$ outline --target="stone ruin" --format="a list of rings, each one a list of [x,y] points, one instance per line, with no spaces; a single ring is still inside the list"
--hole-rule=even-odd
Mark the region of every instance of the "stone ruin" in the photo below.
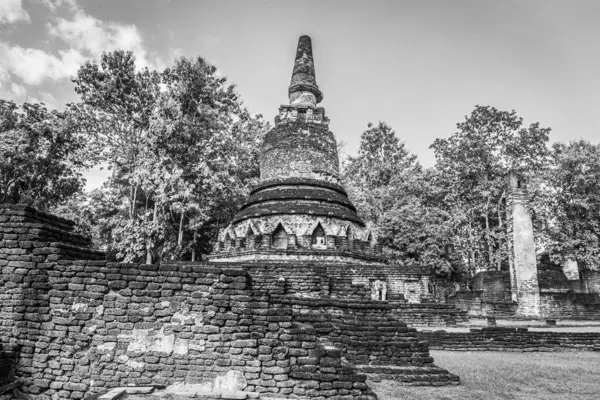
[[[274,129],[266,135],[260,160],[261,181],[229,226],[221,231],[215,251],[206,262],[170,262],[154,265],[107,262],[103,254],[92,250],[91,241],[74,233],[73,223],[23,205],[0,205],[0,400],[19,396],[32,399],[115,399],[125,393],[144,393],[155,388],[199,384],[208,389],[203,398],[255,398],[376,399],[368,380],[384,377],[403,385],[456,385],[460,378],[434,365],[427,343],[410,324],[443,326],[466,320],[466,313],[448,305],[428,302],[429,275],[419,268],[403,269],[387,264],[372,234],[359,217],[339,181],[336,144],[323,109],[315,105],[324,98],[316,83],[310,37],[300,37],[289,93],[290,104],[281,107]]]
[[[433,299],[428,271],[418,267],[400,267],[388,263],[368,226],[360,219],[339,180],[338,149],[323,108],[316,105],[324,98],[316,83],[311,39],[300,37],[289,92],[290,104],[281,106],[273,128],[264,139],[260,160],[261,180],[229,225],[221,230],[213,254],[204,262],[167,262],[157,265],[106,262],[104,254],[93,250],[90,240],[74,233],[73,223],[23,205],[0,205],[0,400],[18,398],[42,400],[89,399],[114,400],[127,393],[141,395],[158,388],[197,385],[203,388],[195,397],[231,399],[256,398],[376,399],[368,384],[371,380],[390,379],[401,385],[437,386],[458,384],[459,377],[434,365],[427,342],[442,350],[502,350],[545,351],[561,348],[600,350],[600,334],[583,334],[527,332],[526,328],[489,327],[464,333],[417,331],[416,327],[446,327],[467,321],[467,315],[533,318],[571,316],[599,318],[600,275],[589,271],[576,275],[572,264],[565,269],[536,265],[531,220],[528,216],[526,186],[521,177],[510,175],[510,219],[514,253],[509,271],[481,273],[474,278],[474,291],[454,293],[445,305]]]
[[[507,180],[508,202],[509,246],[512,250],[509,260],[509,271],[488,271],[480,272],[472,279],[473,287],[471,291],[458,291],[447,298],[447,302],[467,312],[471,316],[492,316],[506,318],[539,319],[560,319],[564,318],[596,320],[600,319],[600,271],[585,270],[580,272],[576,262],[570,260],[562,267],[545,259],[537,262],[532,221],[528,209],[529,196],[527,190],[527,184],[524,178],[515,173],[510,173]]]
[[[0,281],[0,345],[8,365],[2,366],[7,381],[18,382],[20,391],[35,399],[79,399],[106,392],[113,387],[161,387],[183,382],[189,384],[212,382],[230,371],[239,371],[246,381],[244,391],[288,397],[321,398],[340,396],[356,399],[374,399],[366,379],[384,371],[400,384],[423,385],[457,384],[459,378],[434,365],[426,342],[419,339],[417,329],[408,327],[398,306],[411,303],[371,300],[371,289],[365,285],[356,285],[350,280],[327,275],[327,268],[304,263],[178,262],[155,265],[113,263],[102,260],[102,255],[90,250],[84,239],[73,233],[72,223],[40,212],[26,206],[4,205],[0,209]],[[346,264],[336,266],[339,275]]]

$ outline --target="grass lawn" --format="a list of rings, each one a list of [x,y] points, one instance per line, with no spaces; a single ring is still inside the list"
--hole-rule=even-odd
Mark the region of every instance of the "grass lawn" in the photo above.
[[[381,400],[401,399],[420,400],[460,400],[529,399],[554,400],[600,399],[600,352],[540,352],[522,353],[500,352],[468,352],[430,351],[437,365],[459,375],[462,383],[458,386],[438,387],[405,387],[396,385],[393,381],[368,382]]]

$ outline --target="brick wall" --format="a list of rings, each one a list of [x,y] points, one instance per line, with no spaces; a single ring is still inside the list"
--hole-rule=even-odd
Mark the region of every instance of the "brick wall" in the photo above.
[[[378,280],[386,282],[387,288],[387,298],[390,300],[406,300],[413,303],[418,303],[424,298],[428,298],[429,294],[429,276],[427,269],[400,266],[394,265],[374,264],[354,265],[332,265],[328,267],[328,275],[335,279],[346,278],[351,278],[353,284],[360,284],[370,289],[371,281]]]
[[[89,241],[73,233],[71,223],[25,207],[4,205],[1,209],[0,288],[0,342],[3,348],[15,349],[14,373],[23,391],[37,400],[62,399],[79,399],[115,386],[165,385],[177,382],[205,382],[230,370],[242,371],[247,382],[246,390],[283,395],[292,394],[309,397],[344,396],[355,399],[371,399],[372,395],[366,384],[366,376],[348,360],[398,368],[396,375],[408,384],[428,382],[456,383],[458,378],[434,366],[426,344],[418,340],[414,330],[393,316],[393,304],[365,300],[365,288],[346,280],[344,284],[354,288],[354,294],[344,300],[332,298],[329,270],[320,266],[307,266],[303,269],[283,265],[187,263],[144,265],[105,262],[102,254],[91,249]],[[420,378],[411,379],[409,365],[419,369]],[[329,326],[319,325],[324,317]]]
[[[441,350],[464,351],[547,351],[568,350],[579,351],[583,350],[600,351],[600,332],[589,333],[537,331],[530,331],[526,328],[487,327],[489,328],[473,329],[468,332],[448,332],[443,330],[433,331],[419,331],[419,339],[428,341],[431,349]]]
[[[274,303],[292,307],[294,320],[312,325],[318,334],[328,338],[336,348],[341,349],[344,357],[356,366],[356,370],[378,379],[393,379],[400,385],[441,385],[458,384],[459,377],[434,365],[429,353],[428,343],[418,338],[417,331],[396,318],[396,309],[394,304],[375,301],[358,302],[354,300],[297,298],[282,296],[273,296]]]
[[[514,318],[515,316],[517,305],[511,301],[484,301],[484,292],[480,290],[478,291],[458,292],[453,295],[448,297],[447,302],[459,309],[465,311],[468,315],[473,317],[486,316],[493,316],[505,318]]]
[[[35,338],[23,334],[2,339],[21,345],[33,341],[31,348],[33,362],[19,367],[18,372],[24,392],[36,395],[40,399],[82,399],[86,393],[98,393],[110,387],[133,385],[139,386],[164,385],[184,381],[188,383],[206,382],[231,370],[241,371],[247,380],[249,391],[315,396],[330,395],[367,396],[366,377],[356,373],[349,365],[342,366],[340,356],[320,338],[293,322],[291,307],[272,306],[267,291],[249,290],[250,278],[246,271],[239,269],[224,269],[206,265],[136,265],[89,261],[61,261],[49,270],[48,319],[41,324]]]
[[[584,293],[562,292],[551,292],[549,291],[540,293],[541,312],[545,317],[554,318],[583,319],[600,319],[600,296],[596,293],[588,294]]]
[[[587,292],[592,293],[600,293],[600,271],[584,270],[586,271],[582,271],[582,275],[585,285]]]
[[[50,311],[51,306],[49,273],[57,261],[72,259],[104,259],[103,253],[93,250],[89,239],[75,233],[73,223],[64,219],[41,212],[24,205],[1,204],[0,209],[0,345],[14,349],[17,361],[13,368],[16,376],[28,376],[30,381],[44,368],[47,358],[45,354],[50,346],[48,339],[44,332],[51,318]]]
[[[538,271],[539,289],[539,303],[540,317],[551,318],[600,319],[600,295],[588,289],[597,273],[593,271],[588,271],[583,280],[569,281],[559,266],[547,263],[540,263]],[[462,310],[467,311],[470,316],[492,316],[507,318],[514,318],[517,314],[517,303],[512,301],[510,289],[510,276],[508,271],[488,271],[476,274],[473,278],[473,291],[467,292],[458,292],[448,297],[447,302]]]
[[[323,179],[321,171],[338,180],[339,164],[335,137],[328,127],[327,121],[317,122],[313,121],[309,122],[301,118],[294,121],[284,120],[279,123],[265,136],[261,151],[260,161],[261,181],[286,177],[301,177]]]
[[[484,271],[476,274],[473,278],[473,291],[482,291],[482,298],[484,301],[495,302],[501,302],[512,301],[510,289],[511,285],[510,280],[510,275],[508,271]]]

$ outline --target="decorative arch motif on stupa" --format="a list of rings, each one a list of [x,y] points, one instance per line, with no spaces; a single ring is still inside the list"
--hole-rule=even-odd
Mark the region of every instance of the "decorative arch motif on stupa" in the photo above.
[[[288,244],[288,233],[287,231],[281,222],[279,222],[276,227],[271,234],[272,248],[279,249],[286,249]]]

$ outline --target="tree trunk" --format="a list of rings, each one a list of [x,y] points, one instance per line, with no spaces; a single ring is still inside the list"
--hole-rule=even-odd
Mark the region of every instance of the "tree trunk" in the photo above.
[[[499,231],[502,232],[503,225],[502,218],[501,207],[502,209],[502,201],[504,198],[504,193],[503,191],[498,202],[497,211],[498,218],[499,222]],[[501,270],[502,256],[502,250],[503,246],[502,237],[498,237],[498,249],[497,266],[497,270],[499,271]]]
[[[148,238],[146,241],[146,264],[152,264],[151,242]],[[154,205],[154,211],[152,219],[152,223],[156,221],[157,214],[157,210],[156,203]]]
[[[137,199],[138,185],[135,185],[135,187],[133,195],[132,208],[132,214],[131,212],[132,219],[135,215],[137,202]]]
[[[191,260],[193,263],[196,259],[196,248],[195,248],[197,236],[197,232],[195,231],[194,230],[193,239],[192,256]]]
[[[182,210],[179,227],[178,240],[178,248],[180,248],[181,250],[183,238],[183,228],[184,216],[185,214],[183,210]]]
[[[128,212],[129,210],[129,219],[132,219],[133,217],[133,212],[132,214],[133,208],[133,192],[134,190],[133,185],[130,184],[130,206]]]
[[[472,221],[473,220],[469,221],[469,238],[468,253],[469,265],[470,263],[469,270],[472,276],[473,275],[475,267],[475,253],[473,241],[473,234]]]
[[[485,212],[485,219],[486,237],[488,256],[488,260],[489,266],[490,268],[493,264],[493,247],[491,241],[490,229],[489,222],[489,204],[491,199],[489,194],[488,194],[486,203]]]
[[[146,244],[146,257],[145,264],[152,264],[153,259],[152,254],[150,250],[150,246],[149,239]]]

